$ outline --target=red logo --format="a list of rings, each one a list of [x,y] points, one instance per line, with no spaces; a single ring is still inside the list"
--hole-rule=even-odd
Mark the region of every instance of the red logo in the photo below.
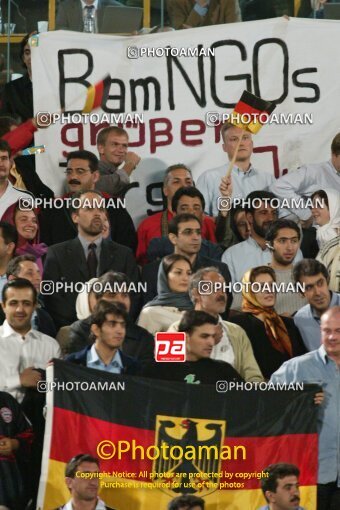
[[[158,332],[155,336],[155,360],[158,362],[185,362],[186,358],[185,339],[186,337],[184,332]]]

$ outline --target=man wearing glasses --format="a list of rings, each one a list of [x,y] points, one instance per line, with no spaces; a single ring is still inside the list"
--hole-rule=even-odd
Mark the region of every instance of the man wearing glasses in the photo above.
[[[77,227],[73,222],[71,216],[71,199],[74,193],[79,192],[95,190],[96,184],[100,177],[98,168],[99,162],[95,154],[89,151],[83,150],[70,152],[67,157],[67,167],[65,171],[66,179],[66,185],[68,192],[61,197],[56,199],[51,206],[46,205],[41,211],[40,226],[41,240],[48,245],[51,245],[75,238],[77,235]],[[111,206],[107,208],[110,225],[110,236],[112,240],[128,247],[135,251],[137,241],[135,229],[130,215],[120,202],[111,197],[110,201]],[[100,192],[104,199],[108,200],[110,197],[106,192]]]
[[[64,505],[55,510],[115,510],[106,505],[98,496],[100,481],[100,472],[98,459],[88,454],[78,454],[69,461],[65,470],[65,482],[71,494],[71,499]],[[93,473],[93,477],[89,478],[81,475]]]

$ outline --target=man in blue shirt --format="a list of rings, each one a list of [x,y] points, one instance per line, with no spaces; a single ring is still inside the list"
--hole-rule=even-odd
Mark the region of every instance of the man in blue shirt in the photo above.
[[[295,465],[286,463],[277,463],[269,466],[262,471],[266,473],[261,480],[261,488],[268,504],[257,510],[305,510],[299,506],[300,499],[299,482],[298,478],[300,473],[298,468]]]
[[[95,308],[92,315],[91,326],[91,332],[94,338],[94,343],[82,350],[68,356],[66,360],[91,368],[105,371],[110,373],[119,374],[136,374],[139,370],[139,363],[133,358],[124,354],[120,349],[123,343],[126,332],[127,313],[124,307],[118,303],[111,303],[104,301],[100,301]]]
[[[329,275],[325,266],[317,260],[311,259],[303,259],[294,266],[293,272],[293,276],[295,283],[304,284],[305,288],[304,296],[307,300],[308,304],[299,309],[294,317],[294,321],[299,330],[308,351],[320,348],[321,339],[320,326],[320,316],[327,310],[335,306],[340,306],[340,294],[329,291]]]
[[[321,318],[321,347],[302,356],[294,358],[284,363],[272,376],[270,381],[275,384],[284,382],[289,383],[293,382],[316,383],[322,386],[324,393],[324,400],[319,409],[318,424],[319,439],[318,458],[318,481],[317,506],[318,510],[336,510],[340,508],[340,457],[339,452],[340,418],[340,319],[340,306],[335,306],[324,313]]]

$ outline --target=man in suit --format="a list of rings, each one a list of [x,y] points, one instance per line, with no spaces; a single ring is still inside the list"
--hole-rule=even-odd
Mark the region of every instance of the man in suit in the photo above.
[[[110,303],[106,301],[100,301],[96,306],[91,316],[91,332],[95,340],[93,346],[89,345],[82,350],[69,355],[66,360],[83,366],[116,374],[127,374],[136,375],[140,370],[140,364],[136,359],[123,353],[121,349],[125,338],[128,315],[123,305],[119,303]]]
[[[110,270],[114,270],[125,273],[133,282],[137,283],[139,279],[138,269],[133,255],[130,249],[117,243],[102,238],[103,222],[106,210],[101,205],[102,195],[95,191],[86,191],[76,194],[74,204],[78,207],[73,209],[71,214],[73,222],[78,226],[78,236],[74,239],[49,247],[46,258],[44,269],[44,280],[52,282],[52,286],[57,284],[63,287],[55,292],[47,294],[45,283],[44,298],[45,304],[57,327],[69,325],[76,320],[75,304],[77,295],[75,284],[84,283],[94,277],[99,276]]]
[[[66,179],[67,183],[68,193],[59,198],[55,199],[55,204],[42,208],[39,219],[40,227],[40,240],[48,245],[59,243],[76,237],[77,233],[77,227],[73,222],[71,216],[71,208],[69,204],[74,193],[83,191],[94,190],[99,177],[99,162],[97,156],[90,151],[82,150],[68,152],[67,160]],[[110,226],[110,238],[114,241],[130,248],[135,251],[137,244],[137,237],[133,222],[131,217],[120,201],[101,190],[101,196],[112,205],[106,209]],[[60,201],[63,201],[63,207],[60,207]]]
[[[57,510],[88,509],[91,502],[93,510],[114,510],[106,505],[98,496],[100,479],[99,476],[99,463],[98,459],[88,454],[78,454],[69,461],[65,470],[65,482],[71,494],[71,498],[64,506],[60,506]],[[82,477],[80,473],[94,473],[93,478],[86,477]]]
[[[116,6],[123,7],[120,2],[113,0],[64,0],[59,6],[56,19],[56,29],[58,30],[63,29],[82,32],[84,31],[84,20],[89,10],[93,10],[96,21],[96,28],[95,32],[100,32],[106,5],[107,6]]]

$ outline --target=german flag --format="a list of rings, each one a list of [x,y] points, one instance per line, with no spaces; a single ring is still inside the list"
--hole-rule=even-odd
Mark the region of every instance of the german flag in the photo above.
[[[276,106],[275,103],[264,100],[256,96],[245,90],[242,95],[231,114],[230,121],[235,126],[249,131],[254,134],[258,133],[261,128],[267,121],[269,116],[274,110]]]
[[[47,415],[43,462],[38,505],[39,509],[52,510],[68,501],[70,496],[64,482],[64,472],[67,462],[77,454],[88,453],[101,458],[100,496],[108,506],[122,510],[164,510],[171,499],[181,494],[193,494],[205,498],[207,510],[218,510],[231,507],[235,510],[255,510],[265,503],[258,483],[263,469],[271,463],[286,462],[295,464],[300,468],[301,505],[311,510],[316,508],[317,444],[316,418],[317,409],[312,400],[318,386],[310,386],[301,390],[261,390],[217,392],[215,386],[165,382],[111,374],[78,366],[61,360],[54,360],[54,365],[47,369],[48,382],[59,386],[47,394]]]
[[[110,75],[107,75],[100,81],[95,84],[88,87],[86,101],[82,113],[89,113],[95,109],[101,106],[104,98],[107,97],[111,81]]]

